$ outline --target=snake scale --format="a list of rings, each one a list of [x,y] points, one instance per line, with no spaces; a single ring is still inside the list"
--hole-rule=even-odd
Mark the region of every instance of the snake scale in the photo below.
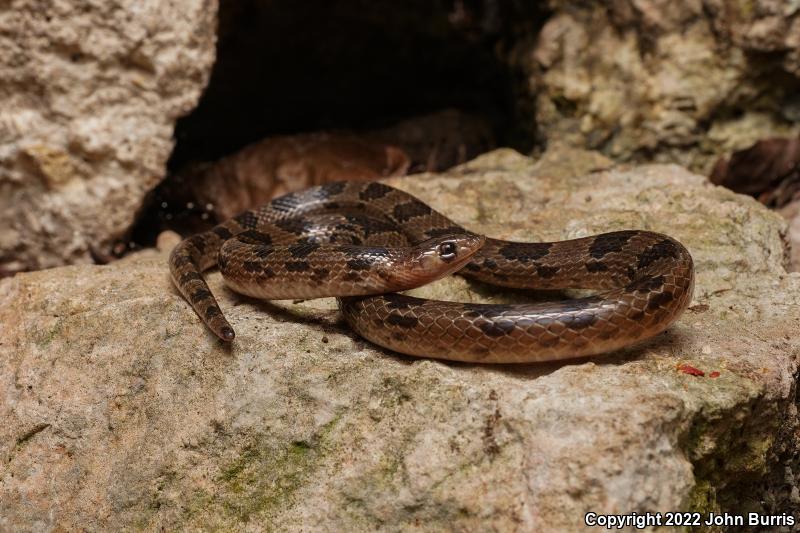
[[[335,182],[279,197],[262,207],[242,213],[205,232],[186,239],[174,248],[169,260],[173,282],[208,327],[221,339],[231,342],[235,335],[202,276],[202,271],[218,265],[227,285],[239,293],[266,299],[306,298],[336,296],[346,321],[361,336],[381,346],[409,355],[483,363],[515,363],[548,361],[598,354],[630,345],[664,331],[690,304],[694,282],[693,260],[684,246],[670,237],[647,231],[620,231],[559,242],[523,243],[492,239],[468,231],[409,194],[381,183]],[[547,289],[579,288],[596,290],[595,295],[552,302],[510,305],[474,304],[427,300],[394,293],[412,288],[456,271],[467,278],[505,287]]]

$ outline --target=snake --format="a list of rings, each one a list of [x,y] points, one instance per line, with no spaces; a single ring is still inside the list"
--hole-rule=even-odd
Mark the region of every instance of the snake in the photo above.
[[[554,242],[518,242],[495,239],[468,230],[410,194],[379,181],[367,182],[333,182],[278,197],[261,207],[248,210],[208,230],[182,240],[171,252],[168,265],[175,286],[211,331],[224,342],[233,342],[235,334],[203,277],[204,271],[217,266],[227,287],[246,296],[265,299],[301,299],[335,296],[346,323],[360,336],[386,349],[413,356],[476,363],[534,363],[597,355],[627,347],[666,331],[690,304],[694,286],[694,269],[691,254],[680,242],[664,234],[642,230],[625,230]],[[453,273],[484,284],[520,289],[589,289],[591,295],[520,304],[470,303],[424,299],[399,293]]]

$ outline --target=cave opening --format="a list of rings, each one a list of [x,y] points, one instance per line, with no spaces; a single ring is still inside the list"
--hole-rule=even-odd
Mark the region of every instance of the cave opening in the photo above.
[[[207,86],[195,110],[178,121],[175,130],[176,143],[168,165],[168,176],[149,196],[128,242],[128,247],[150,246],[160,231],[170,228],[184,235],[207,227],[213,220],[189,190],[183,170],[193,164],[216,161],[262,139],[317,131],[384,132],[399,124],[411,124],[416,130],[409,172],[443,169],[496,147],[507,146],[527,153],[534,147],[535,128],[520,117],[531,116],[523,87],[525,80],[512,63],[514,44],[534,36],[547,15],[536,3],[492,0],[416,0],[404,3],[401,10],[388,1],[334,3],[318,0],[298,3],[287,0],[240,0],[220,2],[217,58]],[[442,154],[432,169],[429,156],[431,146],[448,142],[458,147],[457,154]]]

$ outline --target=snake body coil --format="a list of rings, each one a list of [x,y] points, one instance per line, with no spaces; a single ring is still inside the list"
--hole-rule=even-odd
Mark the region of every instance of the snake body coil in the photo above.
[[[553,243],[518,243],[487,238],[471,233],[409,194],[378,182],[362,183],[337,182],[285,195],[258,209],[247,211],[205,232],[184,240],[173,251],[169,260],[173,282],[210,329],[223,340],[232,341],[235,335],[202,277],[202,271],[218,265],[228,286],[250,296],[272,299],[338,296],[340,307],[348,323],[358,334],[381,346],[410,355],[484,363],[517,363],[555,360],[597,354],[617,349],[661,333],[681,315],[691,300],[694,278],[692,258],[683,245],[668,236],[646,231],[622,231]],[[455,271],[468,278],[506,287],[546,289],[580,288],[600,291],[594,296],[553,302],[519,305],[470,304],[427,300],[392,293],[427,283]]]

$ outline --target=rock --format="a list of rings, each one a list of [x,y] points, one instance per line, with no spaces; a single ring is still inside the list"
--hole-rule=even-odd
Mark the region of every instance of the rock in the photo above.
[[[789,224],[788,235],[788,239],[791,249],[791,253],[789,270],[793,272],[800,272],[800,199],[796,199],[779,210]]]
[[[498,237],[523,240],[562,239],[631,227],[666,232],[687,244],[697,263],[697,288],[692,308],[667,332],[641,345],[607,356],[561,364],[494,366],[451,364],[394,355],[353,336],[330,301],[261,303],[226,292],[217,273],[209,281],[239,336],[230,348],[215,340],[168,282],[166,252],[144,251],[107,266],[74,266],[22,274],[0,281],[0,477],[0,527],[10,530],[89,529],[244,529],[369,531],[424,530],[580,531],[586,512],[786,511],[798,466],[790,460],[797,421],[794,388],[800,350],[800,274],[786,274],[785,223],[753,200],[719,188],[675,165],[614,168],[577,176],[571,169],[607,168],[608,162],[595,154],[575,152],[548,153],[539,163],[502,149],[443,174],[386,180],[424,199],[469,227]],[[414,292],[468,301],[515,301],[523,296],[451,278]]]
[[[535,42],[520,41],[511,57],[529,75],[528,93],[536,105],[535,121],[542,141],[561,140],[573,146],[598,149],[615,160],[677,162],[707,175],[719,155],[746,148],[762,138],[796,136],[800,131],[800,100],[796,95],[800,72],[800,10],[793,4],[764,0],[742,3],[717,0],[666,2],[651,0],[621,0],[610,3],[597,1],[580,3],[551,0],[552,16],[546,21]]]
[[[208,77],[215,53],[216,1],[141,2],[122,0],[114,2],[18,2],[0,12],[0,62],[3,66],[4,87],[0,104],[0,271],[12,272],[90,260],[90,251],[95,248],[102,256],[130,225],[146,193],[163,177],[166,161],[172,149],[174,121],[195,106]]]
[[[180,235],[176,232],[167,230],[160,233],[157,238],[156,243],[156,250],[163,252],[168,253],[182,240]]]

